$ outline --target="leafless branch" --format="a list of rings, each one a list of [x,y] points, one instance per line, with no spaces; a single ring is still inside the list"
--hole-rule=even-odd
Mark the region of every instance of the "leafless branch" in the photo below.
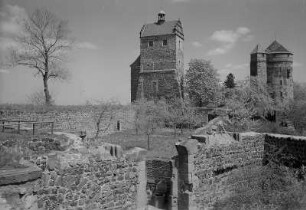
[[[65,55],[71,47],[72,41],[68,36],[68,32],[67,22],[60,19],[46,9],[38,9],[29,18],[24,20],[22,23],[23,32],[15,39],[18,44],[18,48],[11,51],[11,59],[15,65],[22,65],[37,70],[36,76],[41,75],[44,83],[44,87],[46,98],[46,103],[51,100],[48,88],[48,79],[67,79],[68,75],[67,70],[63,68],[65,60]]]

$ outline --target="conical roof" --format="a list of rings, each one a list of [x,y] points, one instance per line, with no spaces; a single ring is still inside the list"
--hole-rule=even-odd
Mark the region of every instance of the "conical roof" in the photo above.
[[[261,46],[260,44],[257,44],[255,48],[252,50],[251,54],[261,53],[265,53],[265,51]]]
[[[293,54],[278,42],[275,39],[275,42],[274,40],[266,50],[267,53],[288,53]]]

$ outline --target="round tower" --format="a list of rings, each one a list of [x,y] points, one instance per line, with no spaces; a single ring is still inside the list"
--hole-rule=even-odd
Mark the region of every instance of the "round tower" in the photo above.
[[[258,44],[251,53],[250,56],[251,57],[250,62],[250,74],[251,80],[265,84],[267,83],[267,73],[266,58],[266,54],[259,44]],[[251,84],[253,84],[252,81]]]
[[[266,50],[267,58],[267,82],[272,98],[274,98],[276,102],[283,105],[288,103],[289,101],[293,99],[293,79],[292,75],[293,69],[292,65],[293,63],[293,53],[289,51],[275,40]]]

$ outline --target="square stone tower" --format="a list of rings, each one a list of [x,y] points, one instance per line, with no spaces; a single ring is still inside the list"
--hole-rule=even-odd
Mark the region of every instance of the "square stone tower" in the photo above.
[[[162,11],[158,13],[158,18],[157,22],[143,25],[143,26],[140,32],[140,55],[131,66],[131,101],[133,102],[142,98],[145,98],[149,100],[154,99],[181,97],[183,96],[183,92],[182,85],[184,73],[184,59],[183,46],[184,36],[182,24],[180,20],[168,21],[165,20],[165,12]]]

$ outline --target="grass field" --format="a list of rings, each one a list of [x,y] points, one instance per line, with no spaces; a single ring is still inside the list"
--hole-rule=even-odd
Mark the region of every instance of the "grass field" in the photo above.
[[[150,157],[159,158],[170,158],[178,154],[174,144],[180,140],[188,138],[190,135],[190,131],[184,131],[184,133],[175,136],[172,130],[166,129],[158,131],[153,135],[150,136],[150,149],[147,154],[147,157],[152,158]],[[97,142],[105,142],[115,144],[117,144],[121,146],[123,150],[127,150],[135,147],[139,147],[147,149],[147,136],[143,134],[136,134],[134,130],[127,130],[118,132],[105,136],[99,138]]]
[[[36,153],[41,151],[33,151],[27,147],[29,147],[29,142],[33,140],[33,138],[37,139],[48,138],[59,138],[58,136],[56,137],[50,134],[44,134],[32,136],[31,132],[23,132],[22,134],[18,134],[13,132],[0,132],[0,148],[5,145],[5,148],[12,148],[10,154],[4,154],[3,150],[1,155],[0,153],[0,157],[3,161],[7,161],[14,156],[18,156],[18,158]],[[156,131],[156,133],[150,136],[150,150],[148,150],[147,155],[148,158],[170,158],[178,154],[175,147],[175,143],[181,140],[188,138],[190,135],[190,131],[185,130],[183,134],[174,135],[173,130],[169,129],[165,129]],[[120,145],[123,150],[128,150],[134,147],[140,147],[146,149],[148,148],[147,140],[147,136],[144,134],[136,134],[134,130],[126,130],[124,131],[118,132],[107,135],[95,140],[89,139],[88,144],[92,144],[98,145],[104,142]]]

